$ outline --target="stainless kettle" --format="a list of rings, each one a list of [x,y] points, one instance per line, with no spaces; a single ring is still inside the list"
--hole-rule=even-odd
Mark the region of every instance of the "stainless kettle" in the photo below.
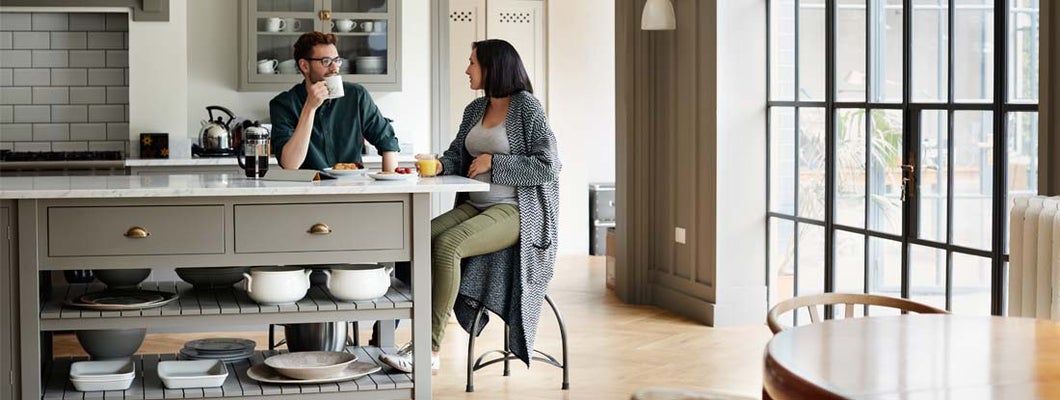
[[[231,111],[221,106],[214,105],[206,107],[209,116],[208,120],[201,121],[201,128],[199,134],[201,146],[204,151],[213,153],[226,152],[233,152],[235,149],[235,145],[229,125],[235,116]],[[221,115],[214,118],[213,110],[220,110],[229,116],[226,122]]]

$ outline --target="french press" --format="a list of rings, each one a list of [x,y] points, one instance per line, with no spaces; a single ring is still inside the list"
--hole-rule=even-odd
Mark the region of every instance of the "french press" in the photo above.
[[[262,127],[258,121],[246,121],[243,123],[242,138],[242,143],[238,151],[237,160],[240,167],[244,169],[246,176],[251,179],[258,179],[265,176],[269,166],[270,144],[270,132],[264,127]]]

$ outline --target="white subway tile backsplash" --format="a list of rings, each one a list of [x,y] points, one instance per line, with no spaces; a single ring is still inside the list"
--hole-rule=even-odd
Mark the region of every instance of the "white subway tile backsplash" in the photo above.
[[[13,150],[14,148],[14,143],[12,142],[0,142],[0,150]]]
[[[32,104],[32,97],[31,88],[27,87],[0,87],[0,104]]]
[[[67,51],[59,50],[32,50],[32,67],[51,68],[65,68],[69,66],[68,53]]]
[[[70,129],[70,136],[71,140],[107,140],[107,124],[103,123],[90,123],[88,124],[71,124]]]
[[[118,68],[124,68],[128,67],[128,50],[107,50],[106,53],[106,61],[107,67]]]
[[[33,87],[33,104],[69,104],[69,88],[65,87]]]
[[[122,141],[104,141],[106,142],[99,141],[89,142],[89,151],[119,151],[126,152],[126,147],[127,139]]]
[[[106,103],[111,104],[127,104],[129,95],[128,94],[128,87],[122,86],[118,87],[107,87]]]
[[[89,32],[87,35],[87,47],[91,49],[119,49],[126,48],[124,42],[123,33],[119,32]]]
[[[124,115],[124,106],[120,105],[88,105],[89,122],[120,122],[127,121]]]
[[[51,32],[51,49],[85,49],[87,45],[87,36],[85,32]]]
[[[103,50],[71,50],[69,56],[70,67],[105,67],[107,62],[106,57],[106,52]]]
[[[107,138],[110,140],[129,140],[129,128],[128,123],[107,123]]]
[[[13,70],[4,68],[0,70],[0,86],[13,86]]]
[[[0,50],[0,68],[8,68],[31,67],[32,52],[28,50]]]
[[[101,87],[70,87],[70,104],[105,104],[107,101],[107,88]]]
[[[107,13],[106,16],[106,31],[119,31],[123,32],[128,31],[129,15],[125,13]]]
[[[29,124],[4,124],[0,126],[0,141],[10,142],[23,141],[32,141],[32,126]]]
[[[88,107],[84,105],[57,105],[52,107],[52,122],[88,122]]]
[[[15,86],[48,86],[50,83],[50,71],[47,69],[14,69],[12,85]]]
[[[105,14],[95,13],[72,13],[69,17],[69,31],[102,31],[106,29],[105,18]]]
[[[49,32],[13,32],[13,38],[12,47],[16,49],[46,49],[50,48],[50,36]]]
[[[13,107],[14,122],[19,123],[44,123],[51,122],[51,106],[41,105],[17,105]]]
[[[87,70],[83,69],[53,69],[51,72],[51,84],[57,86],[83,86],[87,85]]]
[[[0,124],[13,123],[13,106],[7,105],[9,106],[0,106]]]
[[[79,141],[77,142],[52,142],[52,151],[88,151],[88,142]]]
[[[12,32],[0,32],[0,49],[11,49],[13,46],[13,37]]]
[[[88,69],[88,84],[92,86],[116,86],[124,84],[124,70],[115,68],[116,69]]]
[[[33,124],[33,141],[62,141],[69,140],[69,124]]]
[[[68,24],[69,18],[67,13],[32,13],[32,30],[37,31],[64,31],[68,29]]]
[[[31,13],[16,13],[12,12],[10,13],[6,12],[4,13],[0,13],[0,27],[6,31],[27,31],[31,29]]]
[[[51,142],[15,142],[14,147],[14,151],[36,152],[40,152],[51,151]]]

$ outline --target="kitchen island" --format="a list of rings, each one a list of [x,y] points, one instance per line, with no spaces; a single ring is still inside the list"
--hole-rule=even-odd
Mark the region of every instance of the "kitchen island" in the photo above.
[[[0,218],[12,234],[2,258],[2,291],[18,305],[5,307],[0,343],[19,350],[7,359],[21,387],[21,399],[83,398],[66,382],[70,359],[44,359],[43,340],[52,331],[79,329],[155,328],[368,320],[411,319],[415,372],[408,375],[389,369],[346,383],[291,385],[260,384],[248,378],[245,370],[268,354],[260,352],[247,363],[229,365],[229,379],[221,388],[188,392],[163,390],[154,369],[159,359],[172,359],[173,355],[136,356],[137,379],[126,393],[89,393],[88,397],[160,398],[183,397],[267,398],[332,398],[367,399],[430,398],[430,197],[432,193],[488,190],[488,184],[454,176],[383,182],[357,177],[309,183],[247,180],[240,174],[197,174],[187,175],[0,177]],[[75,286],[54,288],[42,301],[40,272],[74,269],[113,269],[327,264],[408,261],[412,263],[412,288],[396,283],[385,297],[373,302],[347,303],[331,300],[326,292],[317,288],[294,306],[263,306],[241,298],[246,293],[234,288],[231,295],[204,296],[188,290],[183,282],[150,282],[144,286],[179,292],[186,300],[142,311],[85,311],[63,306],[64,296],[77,295]],[[394,352],[392,336],[388,344],[349,348],[364,361],[371,361],[383,352]]]

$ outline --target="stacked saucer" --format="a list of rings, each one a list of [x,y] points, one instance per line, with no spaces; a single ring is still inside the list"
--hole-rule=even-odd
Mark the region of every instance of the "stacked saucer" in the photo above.
[[[188,341],[180,351],[181,358],[195,360],[196,359],[217,360],[225,362],[230,362],[242,360],[248,358],[253,355],[256,344],[254,341],[240,338],[209,338]]]

